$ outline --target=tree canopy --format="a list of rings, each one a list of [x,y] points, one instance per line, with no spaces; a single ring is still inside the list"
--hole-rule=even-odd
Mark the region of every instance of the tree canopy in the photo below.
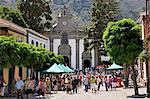
[[[114,21],[119,18],[117,17],[120,15],[119,12],[119,4],[118,0],[92,0],[92,24],[87,30],[87,35],[86,39],[93,39],[89,42],[89,46],[88,48],[89,50],[94,49],[95,49],[95,50],[97,54],[97,57],[99,63],[100,61],[100,55],[106,55],[106,53],[103,47],[102,34],[106,27],[108,22],[113,21]],[[96,64],[97,65],[100,63]]]
[[[116,19],[119,15],[119,4],[118,0],[93,0],[92,11],[92,20],[94,23],[94,27],[96,31],[97,32],[102,34],[102,33],[106,27],[108,22],[116,20]]]
[[[1,6],[0,7],[0,18],[8,20],[19,25],[20,26],[24,27],[28,27],[28,26],[22,15],[19,10],[12,9],[11,7]]]
[[[16,42],[15,38],[12,37],[0,36],[0,56],[1,54],[0,59],[1,59],[0,63],[1,67],[6,67],[10,65],[10,63],[13,67],[16,66],[26,66],[30,68],[32,67],[36,70],[42,69],[44,64],[49,63],[50,65],[50,66],[54,64],[54,62],[57,63],[62,63],[64,62],[63,57],[47,50],[45,48],[37,47],[36,47],[32,45],[30,45],[24,42]],[[15,59],[15,63],[14,61]]]
[[[143,48],[143,41],[141,39],[141,27],[137,24],[131,19],[123,19],[116,22],[110,22],[107,27],[103,35],[104,44],[105,48],[108,53],[108,54],[113,62],[120,64],[125,64],[123,63],[130,65],[132,69],[132,75],[133,83],[134,87],[135,95],[137,95],[139,94],[138,89],[138,87],[136,79],[136,71],[134,67],[134,62],[138,57],[141,52],[142,52]]]
[[[50,29],[51,25],[50,20],[51,22],[52,18],[50,14],[52,13],[50,9],[50,0],[20,0],[20,2],[18,4],[18,9],[20,9],[20,10],[23,14],[23,16],[25,19],[30,28],[38,32],[43,33],[46,29]]]
[[[143,41],[141,39],[141,30],[140,26],[135,23],[132,19],[123,19],[116,22],[110,22],[107,27],[103,35],[104,44],[105,48],[108,53],[109,57],[110,56],[112,61],[120,64],[124,63],[128,64],[132,64],[134,61],[139,55],[142,51],[143,49],[143,45],[142,47]]]

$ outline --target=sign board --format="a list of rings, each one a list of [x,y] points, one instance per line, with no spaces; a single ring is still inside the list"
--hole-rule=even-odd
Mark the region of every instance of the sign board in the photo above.
[[[107,56],[101,56],[101,61],[109,61],[111,59]]]

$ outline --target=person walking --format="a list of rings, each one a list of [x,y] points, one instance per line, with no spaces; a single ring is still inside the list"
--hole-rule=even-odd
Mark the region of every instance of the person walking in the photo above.
[[[56,78],[54,78],[53,81],[53,90],[56,95],[58,88],[58,82]]]
[[[41,77],[38,84],[39,90],[38,88],[38,93],[39,97],[40,95],[44,96],[43,87],[44,82],[43,81],[44,78]]]
[[[109,80],[106,75],[104,79],[105,87],[106,91],[108,91],[109,84]]]
[[[46,77],[46,82],[45,80],[46,86],[46,93],[50,94],[51,96],[51,82],[49,77]]]
[[[100,86],[101,86],[103,82],[101,77],[99,76],[97,79],[98,91],[100,90]]]
[[[116,90],[117,82],[117,77],[115,76],[113,76],[112,81],[112,89],[115,90]]]
[[[32,92],[33,94],[34,88],[34,84],[32,80],[31,81],[31,77],[28,77],[26,81],[25,82],[25,91],[27,95],[27,99],[28,99],[28,96],[31,96]]]
[[[15,86],[17,93],[17,99],[20,99],[19,96],[21,96],[21,99],[24,99],[23,98],[23,94],[22,90],[23,92],[24,83],[19,76],[18,78],[17,76],[17,80]]]
[[[4,95],[6,83],[4,80],[4,79],[1,75],[0,80],[0,89],[1,95],[3,98]]]
[[[72,81],[72,85],[73,93],[76,93],[77,95],[78,83],[79,83],[77,78],[75,76],[74,79]]]
[[[83,85],[85,86],[85,90],[84,88],[85,92],[88,92],[89,87],[88,89],[89,85],[89,80],[86,76],[83,81]]]
[[[97,89],[97,83],[96,85],[97,82],[95,77],[93,75],[90,80],[91,87],[92,91],[92,93],[96,93]]]

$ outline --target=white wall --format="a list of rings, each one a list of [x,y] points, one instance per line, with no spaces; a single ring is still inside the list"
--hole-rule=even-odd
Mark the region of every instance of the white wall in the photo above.
[[[94,50],[92,50],[91,53],[92,58],[91,65],[93,67],[95,67],[95,59],[94,54]]]
[[[58,55],[58,48],[61,43],[61,40],[59,39],[54,39],[53,44],[53,52],[57,53]]]
[[[143,62],[143,66],[144,72],[144,78],[145,82],[147,80],[146,77],[147,79],[146,74],[146,64],[147,63]]]
[[[74,39],[69,39],[69,44],[71,47],[71,67],[75,69],[76,69],[76,40]]]
[[[84,39],[80,39],[79,44],[79,69],[82,70],[82,64],[83,66],[82,61],[82,54],[84,51]]]
[[[50,49],[49,38],[46,37],[46,39],[40,38],[40,37],[30,33],[28,35],[28,41],[29,39],[28,43],[31,44],[32,40],[34,41],[34,45],[36,46],[36,42],[38,42],[38,45],[39,47],[42,42],[42,46],[44,49],[44,45],[45,43],[45,47],[48,51]]]
[[[143,23],[144,25],[143,20],[141,25],[142,27],[142,38],[144,41],[144,27]]]

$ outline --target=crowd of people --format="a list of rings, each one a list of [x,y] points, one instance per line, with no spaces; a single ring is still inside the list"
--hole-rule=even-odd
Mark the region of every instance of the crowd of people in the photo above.
[[[88,72],[85,74],[84,74],[81,72],[76,74],[62,74],[52,75],[45,77],[41,77],[38,81],[33,78],[29,77],[25,80],[24,81],[19,77],[17,77],[15,85],[16,92],[17,94],[17,98],[21,97],[23,99],[23,95],[24,93],[28,96],[26,97],[33,95],[43,96],[48,94],[49,95],[53,94],[57,94],[57,91],[66,91],[67,94],[74,94],[78,93],[79,88],[81,88],[86,92],[88,92],[90,89],[92,93],[96,93],[97,91],[101,90],[101,86],[105,87],[106,91],[112,90],[116,90],[117,82],[117,77],[114,75],[104,75],[100,73],[92,73]]]

